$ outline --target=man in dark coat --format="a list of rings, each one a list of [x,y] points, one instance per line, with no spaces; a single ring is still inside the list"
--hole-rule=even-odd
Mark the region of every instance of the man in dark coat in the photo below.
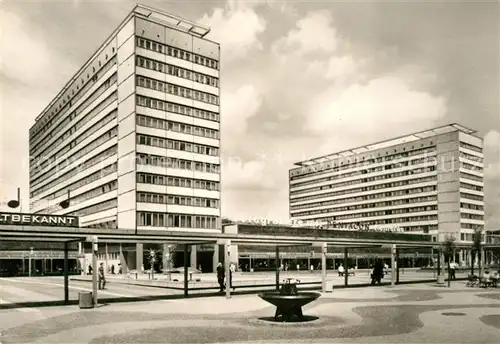
[[[216,269],[217,273],[217,278],[220,288],[220,292],[223,292],[224,290],[224,289],[225,270],[221,262],[219,262]]]
[[[384,266],[382,260],[378,259],[377,259],[375,263],[371,277],[371,284],[373,285],[376,283],[381,283],[381,280],[384,276]]]

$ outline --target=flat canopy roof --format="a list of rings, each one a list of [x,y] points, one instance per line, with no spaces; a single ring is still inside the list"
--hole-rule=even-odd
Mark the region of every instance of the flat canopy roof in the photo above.
[[[414,141],[430,137],[455,131],[460,131],[471,135],[477,132],[474,130],[455,123],[451,124],[402,136],[387,140],[381,141],[375,143],[354,148],[323,156],[318,157],[296,163],[293,165],[304,167],[316,164],[329,162],[334,159],[342,158],[364,153],[375,150],[400,144]]]
[[[362,237],[354,235],[344,231],[345,235],[338,234],[329,236],[316,231],[311,230],[311,236],[304,236],[302,232],[287,233],[286,235],[270,230],[257,234],[240,233],[236,234],[181,231],[140,230],[136,235],[136,229],[105,229],[61,227],[23,226],[17,225],[0,225],[0,240],[42,241],[65,242],[91,241],[93,236],[98,237],[98,242],[119,243],[165,243],[194,245],[195,244],[222,244],[228,240],[233,244],[252,244],[282,246],[305,244],[320,245],[324,243],[331,246],[369,246],[397,244],[401,247],[429,247],[439,245],[426,240],[411,240],[402,233],[398,236]]]

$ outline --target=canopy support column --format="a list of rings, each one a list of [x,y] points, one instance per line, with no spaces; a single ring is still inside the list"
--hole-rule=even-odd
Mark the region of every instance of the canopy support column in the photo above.
[[[279,291],[280,283],[280,253],[279,246],[276,246],[275,252],[276,256],[276,277],[275,282],[276,286],[276,290]]]
[[[189,248],[188,244],[184,244],[183,247],[184,245],[184,297],[188,297],[189,286],[188,285],[188,264],[187,264],[189,256]]]
[[[344,250],[344,283],[345,287],[348,287],[348,247],[345,247]]]
[[[69,273],[68,264],[69,266],[68,259],[69,243],[65,241],[64,246],[64,261],[63,265],[64,281],[64,302],[65,304],[69,304]]]
[[[231,280],[230,261],[231,256],[230,254],[231,246],[231,242],[230,240],[226,240],[224,250],[225,248],[224,257],[225,257],[224,261],[226,288],[225,286],[226,295],[226,299],[230,299],[231,297],[230,278]]]
[[[391,286],[394,286],[396,281],[396,269],[397,271],[396,264],[396,246],[397,245],[393,244],[391,246]]]
[[[322,273],[322,292],[324,293],[326,292],[326,288],[327,268],[327,257],[326,259],[327,251],[327,243],[322,243],[322,253],[321,255],[322,259],[321,263]]]

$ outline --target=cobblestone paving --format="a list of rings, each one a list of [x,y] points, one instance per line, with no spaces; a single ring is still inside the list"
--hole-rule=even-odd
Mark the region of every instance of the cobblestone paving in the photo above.
[[[318,320],[295,324],[277,324],[265,320],[274,314],[274,309],[255,295],[236,296],[228,301],[222,297],[109,305],[89,310],[80,310],[74,306],[54,307],[50,310],[43,310],[43,316],[28,320],[24,324],[1,329],[0,342],[5,344],[22,343],[90,343],[94,344],[115,343],[222,343],[271,342],[280,343],[343,342],[401,343],[402,342],[496,343],[500,337],[500,294],[492,290],[486,290],[465,288],[451,289],[421,286],[413,287],[353,289],[339,293],[337,298],[333,293],[321,298],[304,308],[304,313]],[[0,313],[11,312],[13,317],[27,315],[19,310],[4,310]],[[470,331],[478,334],[471,338]]]

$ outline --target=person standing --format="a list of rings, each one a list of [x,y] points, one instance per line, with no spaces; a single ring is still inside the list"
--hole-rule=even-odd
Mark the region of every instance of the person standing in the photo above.
[[[220,292],[223,292],[224,290],[224,284],[225,270],[221,262],[219,262],[216,269],[218,283],[220,287]]]
[[[99,289],[101,290],[105,289],[106,281],[104,273],[104,267],[102,262],[101,261],[98,271],[99,285]]]

